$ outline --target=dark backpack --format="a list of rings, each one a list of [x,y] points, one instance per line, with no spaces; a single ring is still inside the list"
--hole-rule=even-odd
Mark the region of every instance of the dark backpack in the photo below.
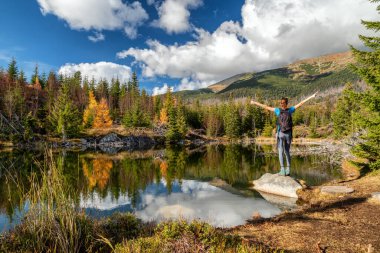
[[[291,112],[290,114],[289,109],[285,109],[285,110],[280,109],[280,116],[279,114],[277,123],[281,132],[287,132],[292,131],[292,125],[293,127]]]

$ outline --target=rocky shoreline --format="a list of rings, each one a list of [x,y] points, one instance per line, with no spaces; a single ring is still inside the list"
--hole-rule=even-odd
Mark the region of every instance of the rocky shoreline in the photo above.
[[[54,148],[79,148],[84,150],[87,149],[99,149],[113,153],[112,150],[141,150],[154,148],[156,146],[164,144],[164,138],[157,136],[153,137],[145,136],[120,136],[114,133],[112,133],[104,136],[83,138],[74,140],[70,140],[62,142],[51,142],[51,146]]]
[[[134,151],[154,149],[160,149],[166,146],[166,139],[164,135],[152,135],[136,134],[124,135],[113,133],[108,133],[110,134],[95,136],[85,136],[81,138],[63,140],[56,138],[43,138],[30,142],[19,142],[15,143],[9,142],[0,143],[0,148],[36,149],[46,148],[76,150],[100,150],[107,153],[116,153],[122,151]],[[195,148],[215,141],[215,140],[196,135],[189,133],[185,139],[172,144]]]
[[[96,136],[85,136],[81,138],[74,139],[70,139],[63,141],[57,138],[44,138],[31,142],[26,143],[22,142],[14,143],[0,143],[0,147],[4,148],[33,149],[49,148],[56,149],[81,150],[81,151],[90,150],[99,150],[108,153],[116,153],[122,151],[140,151],[152,149],[163,149],[167,143],[165,136],[161,134],[145,135],[147,134],[137,134],[123,135],[112,132],[108,134]],[[344,158],[346,159],[350,157],[349,146],[345,143],[327,139],[295,139],[291,149],[292,154],[299,156],[313,154],[328,154],[332,163],[338,163]],[[276,154],[277,150],[275,146],[276,142],[275,138],[265,138],[261,137],[255,138],[250,138],[230,139],[222,137],[210,138],[202,134],[195,131],[189,131],[185,139],[170,144],[175,145],[184,146],[190,149],[198,148],[210,144],[227,145],[234,144],[246,146],[254,144],[263,145],[273,145],[272,150],[266,150],[261,155]]]

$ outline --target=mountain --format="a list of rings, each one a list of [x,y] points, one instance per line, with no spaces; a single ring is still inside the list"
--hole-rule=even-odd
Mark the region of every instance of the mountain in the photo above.
[[[226,99],[232,96],[234,98],[260,95],[266,98],[277,98],[281,96],[294,97],[306,95],[318,90],[322,92],[332,89],[341,88],[348,82],[357,82],[360,78],[350,69],[349,64],[354,63],[354,59],[350,51],[346,52],[331,54],[297,61],[281,68],[249,73],[244,73],[233,76],[203,89],[191,91],[180,91],[175,94],[182,96],[187,99],[211,99],[215,98],[222,99]]]
[[[207,87],[209,89],[215,93],[219,92],[223,90],[230,85],[235,82],[243,79],[246,75],[251,75],[248,73],[242,73],[244,74],[239,74],[226,79],[214,84]]]

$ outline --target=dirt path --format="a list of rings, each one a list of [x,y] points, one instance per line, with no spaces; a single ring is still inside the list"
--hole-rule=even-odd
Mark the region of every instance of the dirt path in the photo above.
[[[303,192],[302,197],[307,200],[300,210],[283,214],[275,218],[264,220],[258,219],[250,221],[247,225],[237,227],[232,229],[233,232],[240,235],[247,240],[251,242],[264,244],[272,248],[283,249],[287,252],[369,252],[375,253],[380,251],[380,203],[371,199],[371,193],[376,192],[380,192],[380,172],[375,175],[369,175],[358,179],[333,184],[347,186],[353,188],[355,192],[343,195],[328,195],[320,193],[320,186]]]

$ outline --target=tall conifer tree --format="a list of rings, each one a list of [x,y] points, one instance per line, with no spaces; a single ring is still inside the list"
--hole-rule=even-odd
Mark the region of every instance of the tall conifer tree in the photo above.
[[[52,131],[59,136],[64,140],[68,137],[76,135],[80,131],[81,119],[80,114],[75,106],[72,102],[69,96],[69,87],[65,85],[61,89],[59,95],[55,104],[54,105],[52,112],[49,116],[49,121],[51,124]]]
[[[354,153],[364,158],[368,159],[370,168],[375,169],[380,169],[380,37],[377,35],[380,30],[380,21],[362,21],[362,23],[367,29],[375,32],[373,36],[367,36],[359,35],[365,46],[371,50],[361,51],[351,46],[351,49],[358,63],[354,67],[355,70],[359,75],[368,85],[369,89],[363,93],[358,95],[358,101],[361,101],[362,105],[362,110],[357,115],[360,125],[366,130],[362,136],[364,142],[357,145],[354,149]],[[380,0],[370,0],[371,2],[376,3],[380,2]],[[380,5],[376,8],[380,13]]]

